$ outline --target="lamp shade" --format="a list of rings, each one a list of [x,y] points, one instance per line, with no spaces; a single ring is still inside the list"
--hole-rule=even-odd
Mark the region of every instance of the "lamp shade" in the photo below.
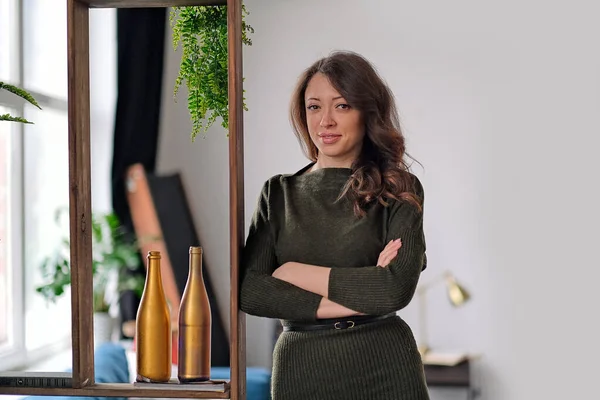
[[[446,282],[447,292],[449,299],[453,306],[458,307],[464,304],[470,299],[470,295],[468,291],[457,282],[455,278],[451,275],[446,275]]]

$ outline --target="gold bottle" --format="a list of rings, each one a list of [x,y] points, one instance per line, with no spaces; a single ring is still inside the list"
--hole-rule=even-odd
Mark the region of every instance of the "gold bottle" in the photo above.
[[[189,247],[189,270],[188,279],[181,300],[179,312],[178,368],[178,377],[180,382],[186,383],[206,381],[210,379],[211,356],[211,309],[202,273],[202,247]]]
[[[136,327],[137,382],[168,382],[171,377],[171,329],[170,314],[163,287],[161,275],[160,252],[156,251],[150,251],[147,256],[147,272],[144,289],[137,314]]]

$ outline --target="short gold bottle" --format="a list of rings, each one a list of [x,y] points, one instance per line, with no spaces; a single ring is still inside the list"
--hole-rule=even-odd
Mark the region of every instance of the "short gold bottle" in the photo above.
[[[189,270],[188,279],[183,294],[179,311],[178,369],[178,380],[183,383],[200,382],[210,380],[211,354],[211,308],[203,278],[202,267],[202,247],[189,247]]]
[[[150,251],[147,256],[147,272],[144,289],[137,314],[136,325],[137,382],[168,382],[171,377],[171,329],[170,314],[163,287],[161,274],[160,251]]]

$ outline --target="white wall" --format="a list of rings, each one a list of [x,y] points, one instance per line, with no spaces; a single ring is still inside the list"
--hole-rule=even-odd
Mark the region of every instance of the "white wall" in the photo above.
[[[275,173],[295,172],[306,163],[288,124],[287,108],[290,92],[301,70],[334,48],[356,50],[372,60],[395,92],[411,154],[425,166],[415,168],[426,189],[426,226],[429,266],[422,279],[429,280],[445,269],[451,269],[473,294],[473,301],[461,309],[451,309],[440,286],[428,295],[430,344],[440,350],[460,348],[482,355],[475,369],[486,400],[509,400],[590,398],[598,369],[596,361],[600,355],[596,284],[600,278],[598,258],[593,251],[599,228],[598,163],[591,158],[599,144],[600,53],[596,50],[600,27],[596,22],[600,6],[594,1],[551,2],[536,0],[487,3],[472,1],[386,1],[330,0],[279,1],[247,0],[248,21],[256,30],[253,46],[244,50],[244,72],[249,110],[245,115],[246,221],[250,219],[262,182]],[[159,165],[160,171],[181,170],[186,180],[200,237],[207,251],[205,258],[219,293],[220,306],[227,319],[228,281],[227,145],[223,129],[212,129],[206,138],[191,145],[184,91],[176,105],[172,101],[172,87],[178,67],[178,57],[168,50]],[[248,331],[248,362],[253,365],[270,365],[271,323],[250,317]],[[415,303],[402,313],[417,333]],[[446,398],[438,391],[433,398]]]

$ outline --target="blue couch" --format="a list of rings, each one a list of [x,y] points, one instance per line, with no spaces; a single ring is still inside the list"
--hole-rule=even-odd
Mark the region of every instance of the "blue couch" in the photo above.
[[[95,350],[94,362],[95,380],[98,383],[127,383],[131,382],[129,375],[128,363],[125,350],[122,346],[114,343],[104,343]],[[94,399],[101,400],[110,399],[105,397],[83,397],[43,396],[29,396],[24,399],[29,400],[71,400],[69,399],[79,400]],[[117,398],[112,399],[121,400],[125,400],[125,398]]]

